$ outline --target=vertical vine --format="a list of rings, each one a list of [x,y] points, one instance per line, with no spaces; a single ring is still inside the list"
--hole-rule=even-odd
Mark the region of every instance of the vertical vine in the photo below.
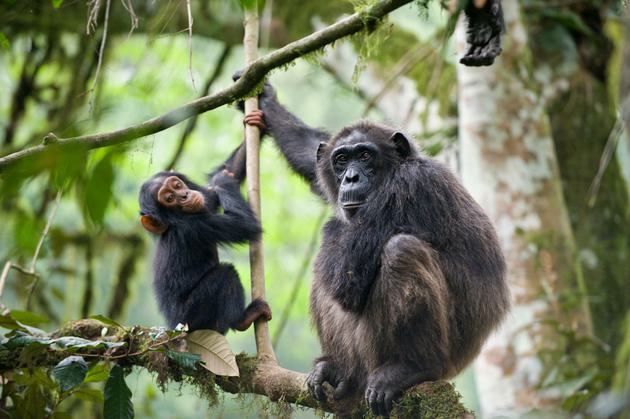
[[[247,186],[249,204],[259,220],[262,220],[260,198],[260,178],[259,167],[260,133],[259,128],[245,124]],[[245,10],[244,21],[244,42],[245,66],[251,65],[258,57],[257,49],[258,45],[259,29],[258,6],[257,0],[242,1]],[[250,262],[252,299],[265,299],[264,252],[262,237],[259,241],[250,243]],[[260,319],[255,322],[255,337],[258,356],[275,362],[275,356],[271,342],[268,326],[265,320]],[[258,97],[252,97],[245,100],[245,115],[258,109]]]

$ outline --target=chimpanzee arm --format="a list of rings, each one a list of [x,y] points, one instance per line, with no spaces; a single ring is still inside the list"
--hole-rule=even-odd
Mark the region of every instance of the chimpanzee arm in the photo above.
[[[269,83],[265,83],[263,91],[259,96],[259,107],[264,113],[265,134],[272,135],[293,170],[309,182],[313,190],[321,195],[317,188],[316,179],[316,155],[320,143],[328,141],[330,134],[322,130],[315,129],[307,125],[279,103],[275,90]],[[241,76],[239,71],[232,76],[235,81]]]
[[[214,177],[213,187],[223,208],[223,214],[216,214],[211,217],[211,222],[214,235],[218,242],[229,243],[241,243],[259,238],[261,233],[261,228],[259,223],[247,202],[243,198],[239,189],[239,181],[233,176],[221,172]]]
[[[273,137],[292,168],[296,172],[304,178],[313,186],[316,179],[316,157],[319,144],[327,141],[331,137],[327,132],[310,127],[290,112],[278,101],[275,91],[271,85],[266,84],[259,100],[259,107],[263,111],[265,123],[267,127],[267,133]]]
[[[243,142],[235,149],[232,152],[225,162],[218,166],[213,171],[209,173],[208,178],[211,185],[216,175],[224,170],[227,170],[234,174],[234,178],[239,182],[239,184],[243,182],[246,176],[246,172],[245,143]]]

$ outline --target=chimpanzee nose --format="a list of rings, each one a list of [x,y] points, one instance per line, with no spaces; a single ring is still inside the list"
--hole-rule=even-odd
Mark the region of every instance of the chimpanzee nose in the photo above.
[[[344,179],[346,183],[354,183],[358,182],[359,178],[359,172],[351,168],[350,168],[346,171],[345,175],[345,179]]]

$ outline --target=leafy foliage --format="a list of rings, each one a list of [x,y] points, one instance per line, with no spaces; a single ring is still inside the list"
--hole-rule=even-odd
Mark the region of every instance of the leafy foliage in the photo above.
[[[88,370],[88,366],[84,359],[80,356],[69,356],[58,363],[52,370],[51,375],[59,384],[61,391],[64,392],[76,387],[84,381]]]
[[[109,377],[105,385],[104,394],[104,419],[130,419],[134,417],[134,411],[131,399],[132,394],[125,381],[123,368],[115,364],[110,373]]]

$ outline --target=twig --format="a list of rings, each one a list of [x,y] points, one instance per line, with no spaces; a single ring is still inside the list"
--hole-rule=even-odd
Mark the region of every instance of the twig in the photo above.
[[[289,317],[305,278],[307,272],[316,250],[320,230],[328,210],[324,208],[317,219],[315,228],[312,235],[298,274],[295,279],[293,285],[288,301],[276,325],[276,331],[273,337],[272,342],[274,348],[276,347],[285,328]]]
[[[175,167],[183,152],[186,143],[196,126],[198,119],[198,115],[195,115],[189,119],[178,143],[178,146],[170,162],[166,166],[166,170],[171,170]],[[201,97],[208,95],[212,86],[222,73],[224,66],[233,46],[226,44],[217,62],[212,74],[206,82],[202,90]]]
[[[103,29],[103,33],[99,49],[97,65],[93,82],[89,93],[91,97],[89,101],[89,114],[92,116],[95,93],[102,64],[102,61],[107,38],[109,18],[110,8],[111,4],[111,0],[106,0],[105,16],[104,20]]]
[[[260,132],[258,127],[245,124],[246,162],[247,186],[249,203],[258,220],[262,220],[260,198]],[[251,287],[252,299],[265,299],[265,282],[263,242],[261,237],[258,241],[251,241],[249,251],[250,257]],[[244,36],[243,43],[245,55],[245,64],[250,67],[257,59],[257,52],[259,31],[258,2],[255,0],[250,9],[245,9],[244,24]],[[258,356],[271,362],[275,362],[275,356],[270,337],[267,323],[264,319],[260,319],[255,322],[255,337]],[[258,109],[258,97],[252,97],[245,100],[245,114],[249,114]]]
[[[608,139],[599,161],[598,171],[589,188],[587,196],[588,196],[587,200],[588,206],[592,208],[595,205],[598,192],[605,172],[614,154],[614,153],[626,127],[626,123],[630,115],[630,95],[622,104],[618,117]]]
[[[36,146],[25,148],[0,158],[0,173],[24,159],[39,156],[52,149],[59,150],[81,150],[85,151],[119,144],[162,131],[194,115],[200,114],[235,101],[247,95],[272,70],[289,63],[304,55],[322,48],[340,39],[363,30],[368,23],[381,18],[396,9],[411,2],[411,0],[381,0],[364,11],[348,16],[333,24],[285,46],[258,59],[245,69],[240,79],[228,87],[214,94],[184,104],[162,115],[135,125],[109,132],[48,141]]]
[[[197,89],[196,87],[192,69],[192,33],[193,19],[191,11],[191,5],[190,0],[186,0],[187,13],[188,17],[188,35],[189,57],[189,71],[193,87],[196,93]]]
[[[88,14],[86,26],[86,34],[89,35],[95,30],[98,24],[98,14],[100,10],[100,6],[101,4],[100,0],[89,0],[87,3]]]
[[[130,16],[131,21],[131,25],[130,30],[128,34],[128,38],[132,34],[135,29],[137,29],[139,20],[137,16],[133,7],[132,0],[121,0],[122,3],[124,8],[126,9]]]
[[[35,278],[29,289],[26,302],[26,308],[28,309],[30,305],[31,298],[38,283],[40,276],[36,272],[36,263],[38,258],[45,239],[49,232],[53,221],[56,215],[57,210],[59,206],[62,194],[62,188],[60,188],[57,193],[55,200],[55,203],[52,208],[49,217],[41,235],[34,254],[31,263],[30,270],[30,274],[34,276]]]

